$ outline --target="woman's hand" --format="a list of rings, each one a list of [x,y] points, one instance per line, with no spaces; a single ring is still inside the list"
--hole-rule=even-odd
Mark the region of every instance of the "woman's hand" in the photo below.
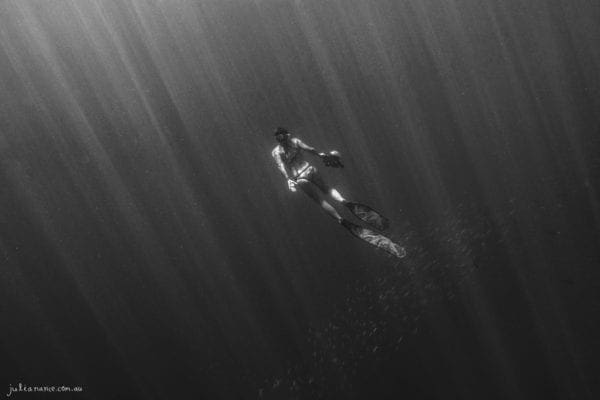
[[[296,192],[297,188],[296,189],[297,182],[291,179],[288,179],[288,187],[291,192]]]
[[[344,167],[341,161],[341,156],[339,152],[335,150],[334,150],[327,153],[319,153],[319,155],[325,165],[325,166],[329,167],[338,168],[342,168]]]

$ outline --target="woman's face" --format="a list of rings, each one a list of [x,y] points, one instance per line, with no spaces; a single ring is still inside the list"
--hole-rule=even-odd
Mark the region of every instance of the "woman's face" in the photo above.
[[[280,143],[282,143],[286,142],[290,135],[289,133],[280,133],[275,136],[276,140]]]

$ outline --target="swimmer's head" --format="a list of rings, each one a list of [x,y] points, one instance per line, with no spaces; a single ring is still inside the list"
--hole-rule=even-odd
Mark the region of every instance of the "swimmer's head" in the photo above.
[[[290,135],[289,131],[286,129],[282,127],[278,127],[275,131],[274,134],[277,141],[282,142],[286,140]]]

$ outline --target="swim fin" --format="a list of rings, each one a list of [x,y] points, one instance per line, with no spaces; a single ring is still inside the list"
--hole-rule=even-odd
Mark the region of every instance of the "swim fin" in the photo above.
[[[406,250],[401,246],[395,243],[388,238],[369,229],[360,226],[346,220],[342,220],[341,224],[355,236],[370,244],[387,252],[398,258],[402,258],[406,256]]]
[[[389,226],[389,220],[385,217],[374,210],[368,206],[358,203],[350,202],[346,202],[344,205],[358,218],[370,225],[376,229],[383,231],[387,230]]]

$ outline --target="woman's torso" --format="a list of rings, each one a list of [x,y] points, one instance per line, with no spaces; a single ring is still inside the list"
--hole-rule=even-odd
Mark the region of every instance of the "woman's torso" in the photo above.
[[[305,159],[303,155],[303,151],[298,145],[295,139],[291,138],[287,146],[281,146],[281,157],[286,166],[292,174],[293,178],[297,178],[299,176],[309,167],[309,163]]]

